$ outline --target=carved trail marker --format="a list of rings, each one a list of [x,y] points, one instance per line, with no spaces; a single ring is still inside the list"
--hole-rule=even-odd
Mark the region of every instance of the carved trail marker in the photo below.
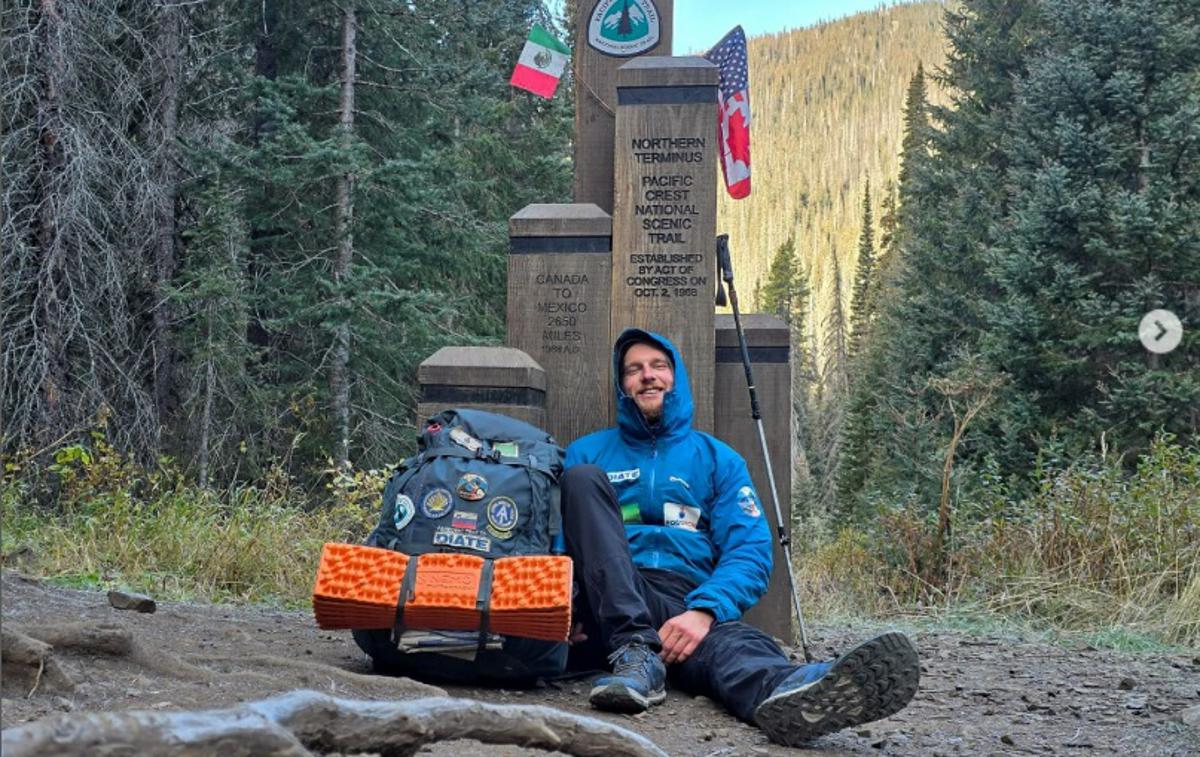
[[[717,68],[699,57],[641,57],[619,68],[617,83],[618,112],[615,132],[612,305],[612,335],[632,326],[659,332],[672,339],[683,354],[692,384],[696,429],[713,430],[713,389],[716,191],[718,154],[715,136]]]

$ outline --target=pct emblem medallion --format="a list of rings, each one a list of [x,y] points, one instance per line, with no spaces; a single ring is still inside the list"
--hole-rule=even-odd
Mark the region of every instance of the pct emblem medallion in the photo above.
[[[588,44],[601,53],[616,57],[632,57],[654,48],[660,42],[660,16],[653,0],[598,0],[588,18]]]

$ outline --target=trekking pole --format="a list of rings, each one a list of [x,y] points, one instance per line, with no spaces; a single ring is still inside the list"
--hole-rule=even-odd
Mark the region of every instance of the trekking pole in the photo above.
[[[717,254],[720,271],[728,290],[728,298],[732,308],[749,394],[752,417],[756,424],[762,454],[768,478],[774,511],[778,541],[783,551],[794,607],[799,624],[801,646],[806,662],[813,662],[809,651],[806,626],[793,571],[790,552],[790,539],[786,531],[760,411],[745,335],[741,324],[739,307],[735,288],[727,234],[717,236]],[[719,289],[718,303],[724,291]]]

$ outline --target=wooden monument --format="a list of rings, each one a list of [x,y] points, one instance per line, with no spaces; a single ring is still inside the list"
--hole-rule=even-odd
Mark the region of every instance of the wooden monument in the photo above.
[[[783,550],[778,543],[769,483],[756,425],[752,417],[741,351],[732,315],[717,315],[716,320],[715,380],[717,388],[714,405],[716,436],[729,444],[745,458],[766,519],[771,523],[774,565],[767,595],[745,616],[745,620],[773,635],[786,640],[791,638],[792,604]],[[790,535],[792,467],[791,388],[792,379],[789,328],[782,320],[767,314],[742,314],[742,322],[754,376],[759,404],[785,527]]]
[[[740,452],[747,462],[775,541],[774,511],[757,431],[751,416],[737,336],[730,316],[715,316],[716,193],[721,190],[717,167],[717,68],[701,57],[670,57],[672,2],[646,0],[587,0],[577,5],[575,51],[576,96],[575,205],[529,205],[510,218],[506,344],[544,370],[544,425],[564,446],[586,433],[613,425],[611,346],[621,330],[634,325],[664,334],[681,349],[691,379],[696,429],[713,433]],[[745,328],[785,524],[790,517],[792,438],[788,328],[774,317],[747,314]],[[768,593],[745,618],[775,636],[791,641],[791,597],[779,547]],[[463,383],[475,381],[481,367],[458,364]],[[538,382],[531,373],[512,382]],[[532,386],[522,396],[536,402]]]

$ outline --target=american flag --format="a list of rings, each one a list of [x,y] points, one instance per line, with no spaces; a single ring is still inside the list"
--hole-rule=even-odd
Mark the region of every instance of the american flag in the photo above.
[[[745,35],[739,24],[703,56],[719,67],[718,85],[720,96],[718,134],[722,149],[722,166],[728,193],[737,200],[750,195],[750,127],[751,119],[748,86],[748,62]]]

